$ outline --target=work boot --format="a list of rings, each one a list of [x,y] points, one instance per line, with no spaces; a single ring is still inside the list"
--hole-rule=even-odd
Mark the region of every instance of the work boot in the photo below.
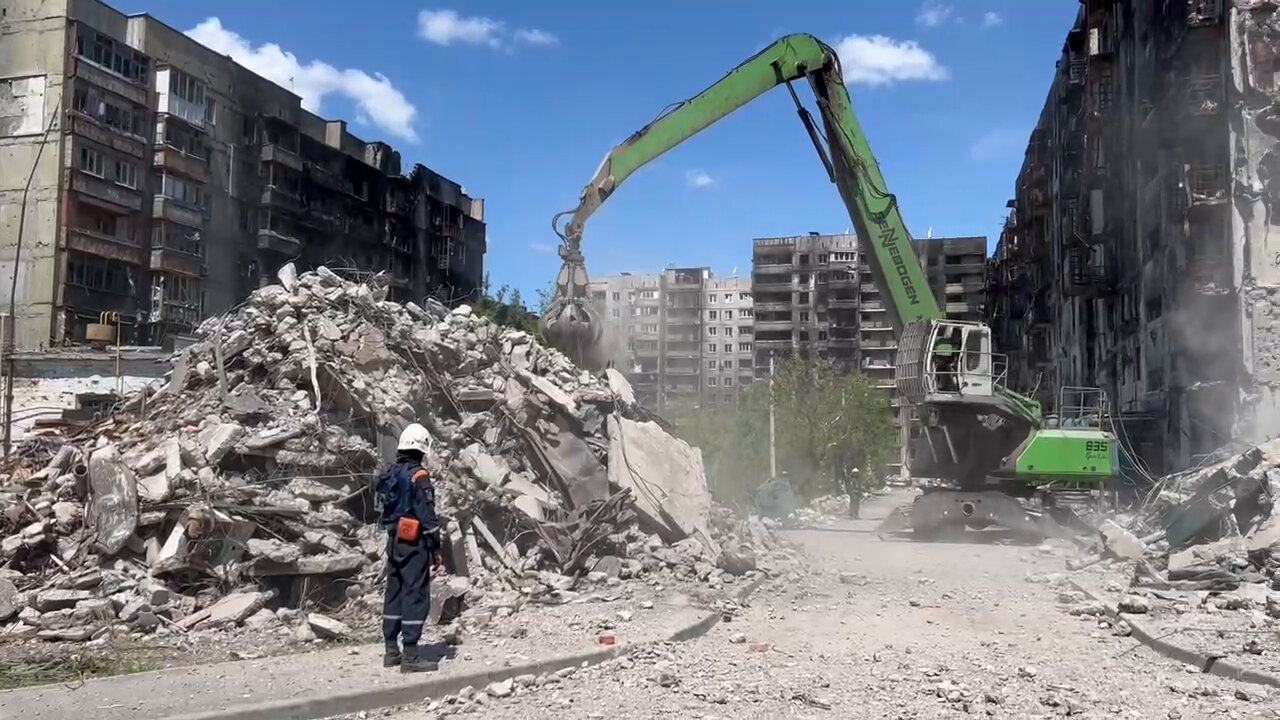
[[[389,668],[401,665],[403,657],[397,642],[390,642],[385,645],[383,663],[385,667]]]
[[[422,655],[420,648],[416,645],[406,645],[404,648],[404,657],[400,666],[401,672],[407,673],[416,672],[426,672],[438,670],[438,662],[429,660]]]

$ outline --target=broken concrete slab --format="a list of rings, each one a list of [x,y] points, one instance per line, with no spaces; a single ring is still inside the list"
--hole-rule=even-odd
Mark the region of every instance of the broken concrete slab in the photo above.
[[[462,450],[459,457],[464,466],[471,470],[478,479],[493,487],[501,487],[511,472],[505,459],[488,454],[480,444],[473,443]]]
[[[214,627],[230,624],[238,625],[262,608],[268,598],[267,593],[257,592],[245,592],[227,595],[210,607],[179,620],[177,624],[188,629],[199,626]]]
[[[626,405],[634,405],[636,400],[632,386],[623,374],[614,368],[608,368],[605,372],[606,379],[610,388],[618,398],[619,401]]]
[[[349,574],[361,568],[364,564],[364,556],[360,554],[345,554],[343,555],[325,555],[304,557],[291,562],[278,562],[266,559],[261,559],[246,569],[251,576],[259,577],[309,575],[332,575]]]
[[[514,475],[508,479],[503,488],[516,494],[516,498],[512,501],[513,505],[534,520],[541,521],[545,519],[545,508],[552,504],[550,495],[545,489],[522,476]]]
[[[219,423],[209,427],[200,433],[199,438],[204,450],[207,463],[216,466],[233,449],[245,432],[244,427],[238,423]]]
[[[96,530],[95,539],[100,550],[107,555],[113,555],[119,552],[135,531],[138,517],[137,476],[120,460],[115,445],[107,445],[93,451],[90,456],[88,469],[89,475],[90,501],[87,520]]]
[[[518,374],[529,386],[538,390],[562,410],[572,416],[577,416],[577,402],[563,390],[546,378],[524,370],[517,370]]]
[[[609,479],[607,470],[596,457],[588,443],[570,428],[570,421],[562,416],[556,418],[556,425],[545,436],[530,432],[526,435],[534,442],[550,466],[549,470],[562,493],[568,496],[574,508],[584,506],[592,502],[606,500],[609,495]]]
[[[21,594],[10,580],[4,578],[0,578],[0,624],[7,621],[18,614],[24,605],[24,602]]]
[[[56,589],[49,589],[37,593],[33,605],[37,611],[44,613],[65,609],[73,608],[80,602],[92,599],[94,596],[92,592],[84,590]]]
[[[1137,559],[1146,555],[1147,545],[1135,535],[1108,518],[1100,525],[1099,531],[1103,538],[1105,548],[1118,557],[1126,559]]]
[[[352,632],[351,628],[339,621],[318,613],[308,613],[307,618],[307,623],[316,636],[322,639],[341,639],[351,636]]]
[[[609,436],[609,482],[615,486],[630,489],[635,499],[636,509],[667,542],[675,542],[687,537],[695,537],[713,558],[718,557],[720,549],[709,528],[711,499],[707,486],[700,452],[683,441],[668,434],[654,421],[638,422],[611,414],[608,420]]]
[[[280,563],[293,563],[300,559],[302,554],[300,549],[296,545],[275,539],[263,538],[250,538],[246,544],[248,553],[256,558],[261,558]]]

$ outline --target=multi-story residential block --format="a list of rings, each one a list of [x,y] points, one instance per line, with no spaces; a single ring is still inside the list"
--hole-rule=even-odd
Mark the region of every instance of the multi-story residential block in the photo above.
[[[752,382],[752,300],[748,278],[715,278],[708,267],[669,268],[660,273],[594,277],[590,284],[591,299],[606,324],[605,336],[616,366],[628,376],[640,402],[662,413],[730,401],[737,389]]]
[[[894,378],[897,343],[888,308],[853,234],[824,235],[812,233],[799,236],[754,239],[752,286],[755,318],[755,349],[754,370],[757,379],[768,378],[770,358],[775,363],[795,353],[801,357],[824,358],[847,370],[858,370],[884,390],[893,405],[900,408],[895,424],[901,436],[902,460],[907,459],[912,439],[918,436],[914,412],[898,402]],[[986,238],[982,237],[916,239],[915,248],[940,305],[954,319],[981,320],[983,313]]]
[[[1230,0],[1088,1],[1068,30],[1061,57],[1017,180],[1016,195],[992,265],[989,307],[998,345],[1010,355],[1013,376],[1021,385],[1040,388],[1039,400],[1052,412],[1060,386],[1100,386],[1108,392],[1122,440],[1155,473],[1177,471],[1231,441],[1255,442],[1275,433],[1280,415],[1280,235],[1272,230],[1274,198],[1280,196],[1273,149],[1280,132],[1266,109],[1280,98],[1274,70],[1280,58],[1271,5]]]
[[[365,142],[348,132],[342,120],[325,120],[301,108],[301,99],[148,15],[125,15],[96,0],[0,0],[0,160],[0,237],[0,280],[3,312],[14,316],[16,346],[27,349],[78,342],[105,311],[120,314],[125,343],[154,343],[234,304],[290,260],[305,268],[322,263],[362,271],[386,271],[392,298],[407,299],[433,294],[447,300],[462,300],[480,288],[485,240],[483,201],[468,196],[460,186],[419,165],[403,176],[399,153],[383,142]]]

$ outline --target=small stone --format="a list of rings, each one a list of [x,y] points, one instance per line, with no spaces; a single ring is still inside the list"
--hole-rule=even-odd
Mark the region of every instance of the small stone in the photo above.
[[[513,694],[514,684],[512,678],[507,679],[491,683],[486,688],[486,692],[491,696],[497,698],[506,698]]]
[[[1243,689],[1238,688],[1234,690],[1234,697],[1238,700],[1246,702],[1252,701],[1252,696],[1248,692]]]
[[[919,599],[915,598],[909,599],[909,605],[912,607],[921,607],[922,603]]]
[[[1017,668],[1017,673],[1019,677],[1028,679],[1035,678],[1038,674],[1038,668],[1029,665],[1027,666],[1021,666]]]
[[[1087,601],[1071,607],[1068,611],[1071,616],[1100,616],[1106,614],[1106,608],[1104,604],[1099,601]]]
[[[624,622],[628,622],[632,620],[633,612],[624,610],[617,612],[617,616],[620,621]]]
[[[652,601],[645,600],[640,602],[639,605],[642,609],[649,610],[653,609],[654,605]]]
[[[1117,609],[1119,612],[1133,614],[1144,614],[1150,611],[1150,603],[1148,599],[1139,595],[1127,595],[1117,603]]]
[[[732,634],[729,639],[729,642],[733,644],[745,644],[747,641],[747,637],[744,633],[738,632]]]

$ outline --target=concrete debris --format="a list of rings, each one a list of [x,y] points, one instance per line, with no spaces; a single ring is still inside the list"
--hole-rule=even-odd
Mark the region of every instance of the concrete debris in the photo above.
[[[344,608],[365,617],[380,583],[385,540],[377,525],[371,478],[392,456],[396,437],[410,421],[426,424],[436,441],[426,461],[437,477],[437,501],[445,541],[441,601],[431,612],[440,623],[482,607],[510,614],[526,603],[565,603],[578,598],[577,579],[593,571],[604,576],[600,587],[660,571],[716,588],[747,573],[788,571],[788,552],[759,518],[743,520],[712,504],[699,451],[668,434],[635,400],[627,381],[615,371],[592,377],[524,332],[498,327],[464,307],[388,302],[377,280],[352,282],[323,267],[302,273],[287,265],[278,284],[260,288],[232,313],[204,321],[193,343],[173,355],[173,372],[117,404],[113,415],[73,431],[52,429],[27,435],[0,471],[0,565],[9,573],[0,584],[0,624],[39,628],[46,640],[78,637],[120,622],[141,633],[172,625],[182,629],[269,625],[272,612],[297,640],[348,636]],[[324,600],[343,619],[279,615],[308,600]],[[109,606],[116,617],[97,618]]]
[[[353,634],[351,628],[339,621],[318,613],[309,613],[306,621],[317,637],[324,639],[340,639],[349,637]]]
[[[1145,555],[1147,549],[1145,543],[1135,535],[1109,519],[1103,522],[1099,530],[1103,538],[1104,545],[1108,551],[1118,557],[1128,559],[1136,559]]]

